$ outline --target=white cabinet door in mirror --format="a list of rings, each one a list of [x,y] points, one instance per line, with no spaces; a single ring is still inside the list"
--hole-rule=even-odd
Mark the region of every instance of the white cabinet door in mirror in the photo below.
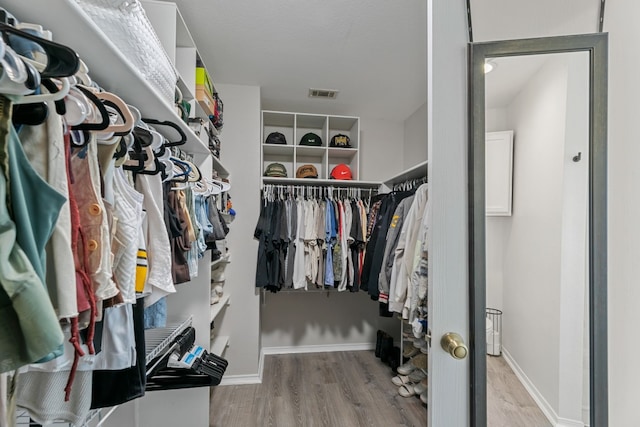
[[[502,131],[500,132],[490,132],[486,133],[485,155],[486,175],[485,187],[486,211],[486,216],[511,216],[512,212],[512,188],[513,166],[513,131]]]

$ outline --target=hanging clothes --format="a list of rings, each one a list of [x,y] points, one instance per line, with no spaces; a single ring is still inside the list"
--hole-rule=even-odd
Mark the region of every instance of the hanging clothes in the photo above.
[[[414,191],[404,191],[400,192],[392,192],[381,197],[381,202],[371,230],[371,235],[367,243],[366,252],[362,276],[361,289],[367,291],[372,299],[377,301],[379,296],[378,283],[378,277],[382,268],[386,239],[386,234],[392,219],[396,208],[403,199],[412,195]]]
[[[282,192],[273,193],[274,189],[269,187],[263,190],[260,215],[253,235],[259,241],[257,259],[256,286],[275,292],[288,288],[298,289],[335,288],[341,291],[357,292],[365,249],[363,219],[366,215],[365,204],[360,201],[348,197],[336,198],[332,195],[313,194],[301,188],[293,189],[282,189]]]

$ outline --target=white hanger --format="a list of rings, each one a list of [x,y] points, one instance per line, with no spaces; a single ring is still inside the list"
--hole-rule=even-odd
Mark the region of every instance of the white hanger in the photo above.
[[[37,103],[51,101],[56,101],[64,98],[69,92],[70,86],[70,82],[68,78],[61,78],[62,86],[57,92],[35,95],[25,95],[18,98],[13,101],[14,104],[20,104]]]

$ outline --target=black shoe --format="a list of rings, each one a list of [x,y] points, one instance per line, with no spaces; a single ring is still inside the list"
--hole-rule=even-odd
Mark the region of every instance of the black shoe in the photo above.
[[[380,353],[381,347],[382,337],[384,333],[382,330],[378,330],[377,333],[377,337],[375,351],[375,356],[379,358],[380,357]]]
[[[392,352],[393,346],[393,338],[384,332],[384,334],[381,343],[380,358],[382,362],[386,364]]]
[[[397,373],[397,368],[400,364],[400,360],[401,356],[400,348],[396,346],[393,346],[389,354],[387,362],[386,362],[390,367],[394,373]]]

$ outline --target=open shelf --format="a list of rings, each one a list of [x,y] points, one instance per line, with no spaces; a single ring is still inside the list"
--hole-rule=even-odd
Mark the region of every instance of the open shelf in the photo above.
[[[383,184],[389,187],[402,182],[413,179],[418,179],[423,178],[427,176],[428,166],[428,160],[420,163],[406,170],[401,173],[390,178],[384,181]]]
[[[170,323],[165,328],[145,329],[146,357],[146,363],[148,364],[163,353],[175,339],[177,337],[188,327],[192,325],[192,318],[190,317],[187,319],[182,321]]]
[[[230,295],[231,294],[225,293],[224,293],[222,297],[218,303],[214,304],[211,305],[211,309],[210,320],[212,323],[220,313],[225,307],[229,305]]]
[[[210,352],[216,355],[221,356],[225,353],[224,352],[229,344],[230,336],[215,336],[213,340],[212,340]]]

